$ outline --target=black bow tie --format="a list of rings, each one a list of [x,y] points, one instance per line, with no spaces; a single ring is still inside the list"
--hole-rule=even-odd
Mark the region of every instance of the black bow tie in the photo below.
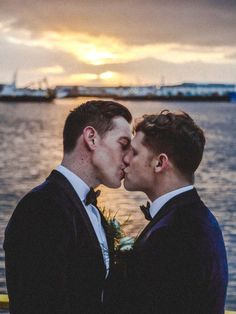
[[[93,187],[92,189],[91,187],[90,190],[87,195],[85,201],[85,205],[87,205],[91,204],[95,206],[97,205],[97,198],[100,194],[101,192],[100,190],[94,191]]]
[[[145,217],[145,219],[149,220],[149,222],[152,218],[150,214],[150,203],[147,201],[146,207],[145,205],[141,205],[140,208],[143,213]]]

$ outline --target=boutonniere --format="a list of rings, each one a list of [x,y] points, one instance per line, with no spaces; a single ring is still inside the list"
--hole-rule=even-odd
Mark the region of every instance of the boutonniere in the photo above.
[[[124,228],[126,225],[130,223],[130,216],[129,216],[122,222],[121,222],[116,218],[118,211],[113,215],[112,215],[110,210],[107,210],[103,207],[102,212],[107,222],[108,235],[113,239],[114,243],[114,250],[115,256],[119,255],[119,253],[128,251],[132,250],[135,240],[135,238],[126,235]]]

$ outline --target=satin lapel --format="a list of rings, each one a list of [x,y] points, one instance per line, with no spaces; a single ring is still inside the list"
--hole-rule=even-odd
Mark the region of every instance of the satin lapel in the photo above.
[[[68,196],[73,205],[73,210],[78,213],[79,213],[83,220],[85,225],[86,225],[88,231],[88,235],[89,235],[94,245],[99,251],[101,255],[102,262],[105,268],[103,256],[100,245],[93,227],[88,215],[84,207],[82,202],[75,191],[73,187],[67,179],[59,172],[55,170],[53,170],[47,180],[53,181],[55,183],[60,186],[60,188],[64,190]]]
[[[146,241],[150,236],[153,232],[160,228],[168,225],[173,215],[173,214],[177,207],[174,204],[168,211],[165,215],[158,219],[153,219],[147,226],[140,235],[136,242],[135,241],[135,246],[137,246]]]
[[[167,223],[171,215],[176,209],[181,207],[182,206],[186,206],[187,203],[189,207],[193,203],[201,201],[200,200],[200,198],[195,188],[191,190],[180,194],[176,196],[167,202],[153,218],[149,223],[143,230],[137,239],[135,243],[135,247],[146,238],[147,238],[148,234],[150,234],[152,229],[153,229],[155,225],[155,229],[156,229]]]
[[[163,215],[156,215],[143,230],[137,239],[135,243],[135,247],[145,240],[146,239],[147,239],[150,234],[152,229],[155,227],[155,230],[158,226],[160,227],[164,224],[161,224],[161,223],[164,217],[168,215],[172,210],[176,208],[176,206],[175,206],[168,207],[170,206],[163,208]]]

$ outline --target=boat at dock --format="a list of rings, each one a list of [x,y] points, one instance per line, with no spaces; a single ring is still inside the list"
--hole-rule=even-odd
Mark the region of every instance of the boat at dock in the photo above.
[[[52,101],[55,97],[54,93],[52,91],[44,90],[37,90],[27,89],[23,88],[25,89],[21,89],[11,90],[6,92],[5,90],[1,91],[0,92],[0,101],[9,101],[16,102],[14,101],[21,102],[48,102]]]
[[[44,87],[43,89],[41,85],[39,88],[32,88],[30,87],[31,83],[28,87],[20,88],[16,87],[16,73],[14,76],[13,82],[10,84],[1,84],[0,87],[0,101],[23,102],[49,102],[53,100],[56,96],[54,90],[49,88],[48,85],[46,78],[43,79],[40,83],[44,82]]]

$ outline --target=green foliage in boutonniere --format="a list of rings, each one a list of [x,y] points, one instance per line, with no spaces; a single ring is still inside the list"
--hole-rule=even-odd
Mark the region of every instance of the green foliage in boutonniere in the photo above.
[[[127,217],[122,223],[118,221],[117,217],[116,219],[117,212],[113,215],[112,215],[110,210],[107,210],[103,207],[102,212],[107,222],[109,235],[113,240],[114,242],[114,246],[115,254],[116,256],[119,252],[123,252],[131,250],[135,241],[134,237],[127,236],[124,230],[124,228],[129,222],[130,224],[130,216]]]

